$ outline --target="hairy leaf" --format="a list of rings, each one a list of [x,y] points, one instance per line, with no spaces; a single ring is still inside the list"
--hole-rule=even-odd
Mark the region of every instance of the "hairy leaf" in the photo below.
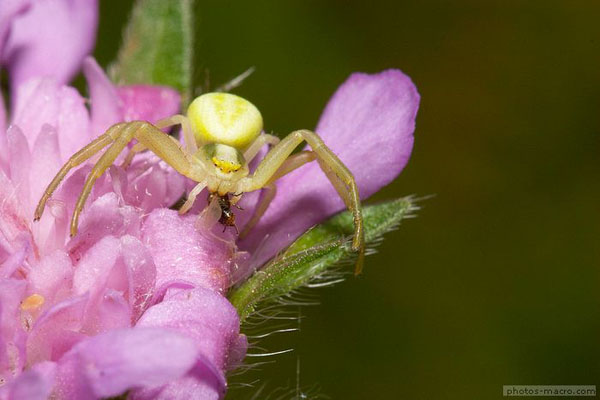
[[[327,270],[343,261],[351,258],[354,254],[351,249],[349,238],[354,230],[352,214],[346,211],[331,218],[327,221],[312,228],[295,241],[282,255],[277,257],[256,273],[240,286],[231,291],[229,298],[238,311],[242,321],[254,312],[258,304],[266,300],[272,300],[287,294],[300,287],[319,279]],[[365,238],[367,245],[376,243],[383,234],[395,228],[400,222],[417,208],[411,198],[404,198],[380,204],[363,207],[363,214],[365,230]]]

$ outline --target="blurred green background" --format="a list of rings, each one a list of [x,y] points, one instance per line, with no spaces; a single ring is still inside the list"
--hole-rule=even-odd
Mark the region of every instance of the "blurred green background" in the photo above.
[[[259,344],[271,351],[293,348],[293,352],[258,361],[275,361],[234,380],[254,384],[252,389],[235,384],[227,398],[244,399],[266,384],[260,397],[294,398],[298,382],[303,392],[338,399],[501,399],[503,384],[600,384],[600,248],[599,187],[600,165],[600,1],[380,1],[315,0],[257,1],[197,0],[197,82],[204,83],[207,70],[213,88],[255,65],[256,71],[236,93],[250,98],[262,111],[267,129],[283,134],[300,127],[314,127],[331,93],[353,71],[375,72],[390,67],[399,68],[412,77],[422,96],[412,160],[400,177],[371,200],[375,201],[411,194],[436,196],[421,203],[419,218],[406,221],[399,230],[388,235],[376,255],[368,257],[364,275],[328,289],[315,291],[322,305],[302,308],[301,332],[276,335]],[[104,67],[116,54],[119,37],[132,1],[103,2],[96,56]]]

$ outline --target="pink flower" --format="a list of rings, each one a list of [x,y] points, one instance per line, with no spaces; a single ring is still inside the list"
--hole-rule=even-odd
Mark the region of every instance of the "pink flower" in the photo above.
[[[234,309],[221,294],[229,285],[229,264],[235,249],[222,243],[212,243],[194,229],[194,217],[179,218],[176,212],[164,208],[182,195],[184,180],[151,155],[140,156],[126,172],[116,167],[97,187],[83,216],[79,234],[73,240],[67,237],[66,224],[87,168],[73,174],[54,197],[48,213],[36,224],[30,219],[37,200],[52,177],[80,140],[86,142],[93,138],[92,127],[103,119],[106,124],[113,124],[101,110],[112,109],[115,120],[127,120],[127,113],[144,113],[150,121],[175,113],[180,99],[170,89],[145,87],[114,89],[93,60],[87,60],[85,70],[91,90],[91,119],[83,105],[83,99],[73,90],[48,79],[32,79],[20,87],[19,99],[11,125],[4,134],[5,165],[0,171],[1,191],[0,242],[2,331],[0,337],[0,374],[6,384],[2,389],[5,397],[12,398],[33,385],[46,395],[50,391],[60,398],[92,398],[118,395],[124,391],[145,388],[135,396],[142,397],[169,390],[172,381],[176,388],[189,387],[188,393],[213,393],[216,399],[225,391],[224,371],[232,364],[227,354],[244,354],[246,341],[239,333],[239,320]],[[195,313],[195,321],[177,321],[184,314],[171,315],[171,309],[182,305]],[[161,106],[159,115],[136,105],[140,98]],[[188,326],[176,333],[174,328],[184,322]],[[203,314],[200,310],[201,304],[212,304]],[[215,339],[207,344],[198,337]],[[219,324],[212,322],[220,311]]]
[[[74,89],[61,85],[81,64],[83,53],[68,62],[45,70],[38,57],[45,44],[24,35],[14,40],[20,21],[37,15],[38,2],[25,2],[10,16],[0,20],[1,58],[7,64],[13,84],[13,112],[8,129],[0,129],[0,399],[44,399],[50,394],[67,400],[116,396],[129,390],[137,398],[159,397],[185,386],[182,398],[199,394],[206,398],[221,398],[226,388],[224,372],[241,362],[247,345],[245,337],[239,334],[239,320],[233,307],[222,295],[229,285],[229,269],[235,248],[210,242],[193,228],[194,217],[181,218],[166,208],[183,194],[185,181],[152,154],[139,155],[127,171],[114,167],[97,184],[82,219],[79,235],[70,240],[65,227],[88,166],[70,175],[54,197],[40,223],[32,223],[32,210],[48,182],[70,155],[115,122],[139,118],[154,121],[179,111],[179,95],[170,88],[143,86],[115,88],[91,58],[83,62],[90,92],[91,112],[86,110],[83,99]],[[95,10],[95,6],[77,9],[81,2],[49,1],[55,8],[71,12]],[[188,231],[177,259],[164,251],[169,242],[178,242],[181,231]],[[22,61],[6,55],[19,46],[31,52]],[[76,37],[93,44],[93,30],[82,26]]]

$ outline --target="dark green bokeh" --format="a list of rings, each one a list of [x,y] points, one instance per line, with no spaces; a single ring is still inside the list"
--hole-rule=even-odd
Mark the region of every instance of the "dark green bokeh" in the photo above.
[[[410,399],[500,399],[503,384],[600,384],[600,293],[599,207],[600,145],[600,3],[589,1],[421,1],[417,2],[292,0],[282,1],[198,1],[197,81],[203,84],[207,70],[213,88],[254,65],[257,72],[236,92],[252,100],[263,112],[267,129],[282,134],[301,127],[314,127],[329,96],[352,71],[374,72],[391,67],[400,68],[413,78],[422,96],[413,157],[400,178],[374,198],[385,199],[414,193],[437,196],[423,202],[419,218],[407,221],[398,231],[388,235],[378,254],[368,258],[363,276],[317,293],[322,305],[302,308],[301,332],[276,336],[259,344],[273,351],[294,347],[293,352],[271,358],[275,363],[262,366],[261,370],[235,379],[250,382],[260,375],[266,394],[280,386],[296,387],[298,359],[301,387],[319,384],[318,392],[336,399],[401,398]],[[132,2],[103,2],[96,56],[104,66],[116,55],[119,35]],[[252,390],[232,388],[230,398],[248,398]]]

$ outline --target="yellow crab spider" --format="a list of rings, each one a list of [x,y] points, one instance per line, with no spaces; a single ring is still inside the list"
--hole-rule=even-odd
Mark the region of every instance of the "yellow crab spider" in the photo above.
[[[325,144],[317,134],[308,130],[296,130],[280,141],[277,137],[262,132],[263,120],[259,111],[252,103],[238,96],[226,93],[207,93],[196,98],[189,106],[187,116],[175,115],[153,124],[143,121],[136,121],[114,124],[103,134],[73,155],[60,170],[51,182],[42,196],[36,209],[34,219],[38,220],[42,215],[46,202],[70,170],[86,161],[104,148],[110,145],[91,170],[76,204],[70,226],[71,237],[77,233],[79,216],[95,182],[114,161],[133,138],[139,142],[132,147],[123,164],[128,166],[136,152],[149,149],[181,174],[197,182],[179,212],[183,214],[191,208],[197,196],[203,189],[207,188],[211,199],[208,209],[216,209],[217,219],[226,226],[234,224],[229,206],[239,200],[239,194],[262,189],[267,190],[240,236],[245,236],[265,212],[276,191],[274,181],[315,158],[353,215],[355,229],[351,249],[360,253],[355,273],[360,272],[364,250],[364,232],[358,188],[351,172]],[[185,147],[181,146],[177,140],[160,130],[173,125],[182,125]],[[273,147],[250,175],[248,165],[266,143]],[[291,155],[292,151],[304,141],[309,144],[313,151],[304,151]],[[233,200],[229,201],[229,194],[234,194]]]

